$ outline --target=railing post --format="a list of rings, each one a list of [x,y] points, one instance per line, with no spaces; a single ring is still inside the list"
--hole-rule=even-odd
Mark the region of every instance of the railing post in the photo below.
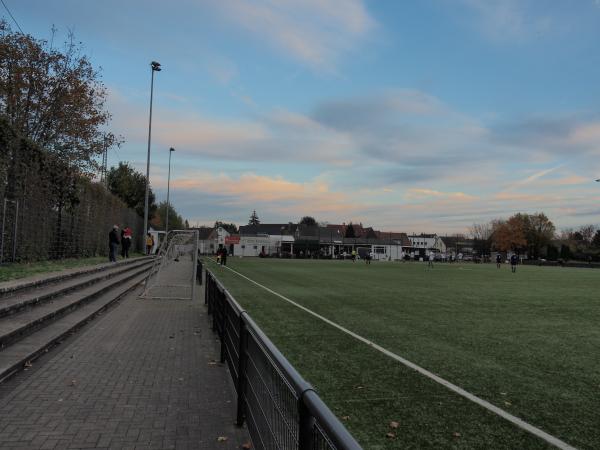
[[[208,305],[209,307],[208,313],[210,314],[209,294],[210,284],[210,275],[208,271],[206,273],[205,292],[205,305]]]
[[[298,400],[299,424],[299,431],[298,450],[313,450],[312,445],[312,438],[315,421],[314,417],[310,413],[304,402],[304,391],[300,396]]]
[[[248,332],[244,317],[245,313],[244,311],[240,313],[239,321],[240,319],[239,328],[238,368],[237,393],[237,417],[236,422],[237,426],[243,426],[245,419],[245,397],[247,378],[246,371]]]
[[[226,346],[226,327],[227,323],[226,296],[224,291],[221,295],[220,310],[220,314],[221,318],[220,325],[219,336],[221,341],[220,356],[220,362],[223,363],[225,362]]]
[[[218,332],[218,323],[219,303],[218,288],[215,281],[212,299],[212,313],[213,319],[212,328],[213,332]]]

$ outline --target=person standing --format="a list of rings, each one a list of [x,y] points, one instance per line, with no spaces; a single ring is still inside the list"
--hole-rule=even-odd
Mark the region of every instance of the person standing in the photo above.
[[[151,255],[152,254],[152,250],[154,246],[154,240],[151,234],[149,233],[147,233],[146,240],[146,253],[147,255]]]
[[[129,250],[131,246],[132,238],[132,231],[130,227],[126,226],[121,232],[121,254],[123,258],[129,258]]]
[[[502,258],[500,253],[498,253],[496,257],[496,262],[498,270],[499,269],[501,268],[501,264]]]
[[[512,273],[516,273],[516,269],[518,262],[518,257],[516,254],[512,254],[511,259],[510,257],[511,269]]]
[[[119,244],[118,225],[114,225],[112,230],[109,233],[109,262],[116,262],[116,257],[117,251]]]
[[[357,250],[353,249],[351,255],[353,263],[354,262],[356,262],[356,251]]]
[[[221,264],[222,266],[226,266],[227,262],[227,256],[228,252],[226,247],[224,246],[221,251]]]
[[[434,264],[434,252],[430,252],[429,254],[428,263],[428,268],[432,268],[434,267],[433,262]]]

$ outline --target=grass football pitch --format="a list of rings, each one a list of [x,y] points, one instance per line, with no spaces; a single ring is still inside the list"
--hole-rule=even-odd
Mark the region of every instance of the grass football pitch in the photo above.
[[[299,260],[240,259],[231,257],[227,260],[230,268],[441,377],[577,448],[600,449],[600,271],[589,269],[545,268],[520,265],[515,275],[506,264],[499,270],[494,264],[439,264],[428,270],[425,263],[373,262],[369,267],[364,262]],[[296,368],[307,379],[365,449],[420,448],[551,448],[549,444],[367,345],[255,285],[231,271],[209,261],[208,266]],[[397,429],[389,426],[397,421]]]

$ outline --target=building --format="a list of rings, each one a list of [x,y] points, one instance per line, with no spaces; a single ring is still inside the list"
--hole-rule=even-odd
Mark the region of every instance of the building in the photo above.
[[[435,234],[428,234],[422,233],[418,235],[414,234],[408,236],[414,253],[422,257],[426,256],[431,252],[437,253],[442,255],[446,254],[447,247],[443,239]]]

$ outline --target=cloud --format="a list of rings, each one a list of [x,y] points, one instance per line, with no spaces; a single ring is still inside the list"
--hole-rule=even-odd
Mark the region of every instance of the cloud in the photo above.
[[[462,192],[444,192],[431,189],[415,188],[409,188],[406,194],[405,198],[409,200],[420,200],[429,198],[446,199],[451,199],[455,201],[470,201],[475,200],[478,198],[472,195],[466,194]]]
[[[490,131],[490,138],[491,142],[507,147],[526,149],[530,152],[534,152],[555,155],[561,155],[568,152],[572,155],[576,154],[583,155],[600,155],[600,121],[594,118],[572,115],[563,117],[539,117],[527,118],[510,123],[493,126]]]
[[[228,20],[258,36],[270,45],[286,55],[311,67],[320,70],[333,70],[339,57],[350,50],[363,39],[375,25],[375,21],[369,14],[362,0],[283,0],[275,2],[268,0],[221,0],[212,4]]]
[[[577,213],[592,209],[596,185],[589,180],[597,179],[599,123],[595,118],[578,116],[525,118],[511,123],[486,124],[455,110],[436,97],[413,90],[386,90],[363,96],[322,101],[306,114],[281,108],[239,119],[208,117],[195,110],[176,110],[157,108],[153,130],[153,145],[167,148],[172,145],[177,148],[177,169],[172,179],[172,196],[182,202],[185,217],[200,218],[210,215],[204,209],[213,202],[220,218],[244,223],[247,208],[259,208],[266,220],[287,221],[301,214],[309,214],[328,221],[361,221],[377,227],[402,231],[422,223],[422,231],[461,231],[470,224],[522,212],[545,211],[560,226],[577,225]],[[117,92],[113,100],[123,107],[114,111],[117,122],[143,149],[147,136],[146,105],[137,106]],[[164,191],[164,174],[152,169],[152,186],[160,193]],[[194,173],[193,166],[203,167]]]
[[[495,41],[514,41],[544,34],[561,26],[555,19],[544,11],[543,13],[531,0],[497,0],[493,1],[481,0],[461,0],[460,3],[474,14],[476,18],[475,24],[482,34]]]
[[[236,178],[223,173],[216,174],[206,173],[195,173],[182,176],[171,181],[172,192],[183,191],[187,193],[198,193],[215,197],[218,204],[230,207],[247,208],[267,211],[271,214],[279,214],[283,213],[295,216],[301,213],[322,216],[337,216],[345,214],[351,214],[361,208],[360,204],[343,192],[332,191],[327,183],[318,178],[305,182],[294,182],[281,177],[273,177],[263,176],[252,173],[246,173]],[[162,179],[159,184],[165,183]]]

